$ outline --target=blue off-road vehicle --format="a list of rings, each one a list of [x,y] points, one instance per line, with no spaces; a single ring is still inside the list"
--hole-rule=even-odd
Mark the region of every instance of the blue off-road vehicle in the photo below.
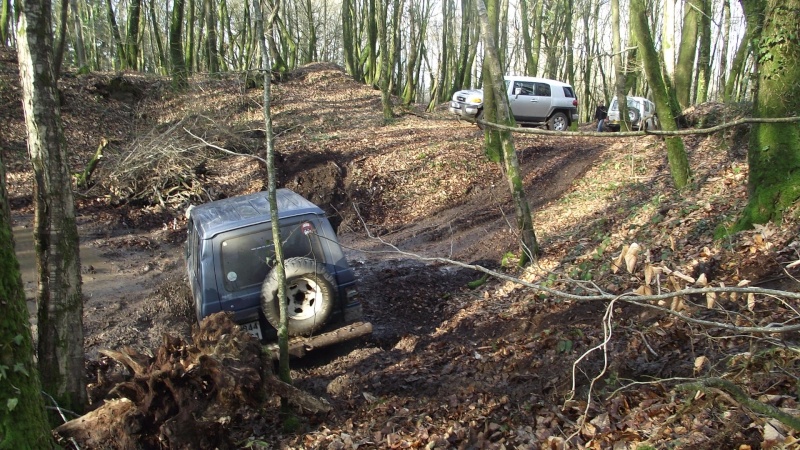
[[[233,320],[261,340],[273,339],[280,321],[277,276],[272,268],[276,265],[268,192],[257,193],[229,198],[191,207],[187,210],[188,232],[185,250],[186,267],[198,323],[211,314],[223,311],[233,313]],[[278,189],[277,196],[281,241],[285,259],[289,336],[306,336],[329,331],[331,324],[350,324],[361,319],[363,310],[355,288],[355,276],[346,259],[333,228],[320,207],[288,189]],[[342,340],[355,336],[342,336]]]

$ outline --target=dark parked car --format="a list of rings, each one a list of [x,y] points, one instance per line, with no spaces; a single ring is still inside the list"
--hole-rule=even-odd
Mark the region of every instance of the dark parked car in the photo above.
[[[275,336],[279,321],[279,303],[277,299],[277,274],[272,270],[276,262],[269,203],[267,191],[225,199],[191,207],[187,210],[188,230],[185,252],[186,267],[198,322],[211,314],[221,311],[232,312],[235,321],[251,333],[265,340]],[[289,189],[278,189],[277,194],[281,239],[285,260],[285,265],[290,336],[305,336],[319,331],[327,324],[338,322],[349,323],[361,319],[362,308],[355,291],[355,276],[348,264],[333,228],[321,208]]]

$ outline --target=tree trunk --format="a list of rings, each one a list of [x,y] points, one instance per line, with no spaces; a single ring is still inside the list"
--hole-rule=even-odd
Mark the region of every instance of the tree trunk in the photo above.
[[[11,30],[11,0],[1,0],[3,5],[0,5],[0,45],[7,46],[10,44]]]
[[[306,49],[303,56],[302,63],[307,64],[314,61],[317,61],[318,57],[318,42],[315,17],[311,0],[306,0],[304,6],[305,6],[304,10],[307,22],[307,36]],[[384,34],[385,32],[385,26],[384,28]]]
[[[724,98],[725,86],[727,81],[728,61],[727,57],[730,39],[730,3],[728,3],[733,0],[722,0],[722,21],[721,19],[722,26],[720,31],[721,35],[722,45],[720,52],[721,55],[719,67],[719,73],[717,87],[717,95],[720,99]]]
[[[216,28],[218,23],[216,11],[216,6],[217,0],[206,0],[206,24],[207,34],[206,41],[208,64],[208,70],[212,78],[219,78],[219,59],[217,43],[217,32]]]
[[[123,44],[113,8],[111,0],[107,0],[106,4],[107,6],[107,17],[115,45],[116,51],[114,58],[115,63],[114,64],[115,69],[122,69],[126,60],[125,52],[125,48]]]
[[[639,59],[638,46],[638,41],[631,25],[631,31],[628,38],[626,58],[625,63],[625,94],[635,92],[635,88],[638,83],[638,75],[641,71],[640,65],[638,63]],[[629,7],[629,23],[634,24],[633,10]]]
[[[402,41],[400,25],[402,17],[403,5],[403,0],[393,0],[392,37],[390,47],[390,62],[389,66],[392,74],[390,82],[390,87],[389,91],[397,95],[402,85],[401,52],[401,43]]]
[[[188,87],[188,75],[185,64],[185,58],[183,52],[183,43],[182,39],[183,29],[184,0],[174,0],[169,34],[170,43],[171,74],[173,87],[177,89],[183,89]]]
[[[701,4],[703,8],[699,22],[700,26],[699,35],[700,33],[699,43],[696,80],[696,97],[694,103],[703,103],[707,101],[708,95],[709,84],[711,77],[711,44],[712,38],[711,21],[712,7],[711,0],[701,0]]]
[[[271,23],[266,30],[266,36],[269,54],[272,65],[271,70],[282,74],[288,70],[288,66],[279,48],[275,38],[275,28]],[[269,14],[273,22],[279,20],[280,6],[278,0],[268,1],[270,8]]]
[[[612,61],[615,72],[615,96],[617,99],[619,114],[619,118],[621,123],[620,130],[629,132],[631,128],[628,113],[627,102],[626,73],[623,66],[622,59],[622,51],[620,29],[619,0],[611,0],[612,22],[612,53],[613,51]]]
[[[453,4],[452,0],[442,0],[442,15],[443,21],[441,33],[441,41],[439,67],[431,96],[430,102],[427,109],[429,111],[433,111],[437,105],[451,98],[448,94],[450,90],[449,87],[445,86],[446,80],[449,80],[450,57],[452,53],[452,46],[449,39],[454,20],[452,12]]]
[[[471,48],[470,41],[471,34],[470,29],[473,8],[471,4],[471,0],[461,0],[462,17],[458,57],[459,57],[451,91],[449,92],[448,99],[458,90],[471,87],[468,82],[472,61],[469,57]]]
[[[262,58],[261,65],[264,86],[263,95],[263,110],[265,125],[266,155],[268,178],[268,194],[270,206],[271,220],[273,224],[279,224],[276,190],[277,185],[274,159],[275,155],[271,113],[271,82],[269,54],[265,37],[271,34],[278,10],[274,9],[270,12],[267,29],[265,29],[262,9],[260,4],[262,0],[255,0],[253,4],[256,23],[256,31]],[[272,226],[272,238],[275,245],[276,266],[271,270],[276,270],[278,283],[277,297],[281,299],[279,308],[280,318],[280,325],[277,330],[278,334],[279,356],[279,378],[286,383],[291,383],[291,378],[289,362],[288,327],[288,306],[286,300],[286,280],[283,249],[281,243],[280,226]]]
[[[681,40],[677,64],[675,68],[674,81],[674,85],[680,107],[684,109],[691,106],[692,76],[694,70],[697,45],[701,3],[701,0],[686,0],[685,12],[681,34]]]
[[[544,0],[535,0],[536,2],[534,8],[534,23],[532,31],[533,43],[533,59],[529,65],[533,70],[533,72],[527,74],[530,76],[537,76],[538,72],[540,54],[541,54],[542,33],[543,27],[542,28],[543,14],[543,4]]]
[[[219,48],[219,52],[220,66],[222,71],[236,70],[238,64],[233,59],[241,51],[237,52],[235,47],[238,41],[236,40],[231,28],[231,18],[228,11],[227,0],[222,0],[219,2],[220,30],[221,34],[220,39],[221,44]],[[245,31],[239,30],[240,33]],[[232,58],[229,60],[228,55]]]
[[[78,240],[70,173],[63,137],[55,76],[51,62],[52,48],[49,2],[24,1],[24,10],[20,20],[18,43],[18,57],[29,152],[35,178],[34,195],[34,243],[37,259],[38,290],[37,294],[39,339],[38,344],[38,356],[43,389],[53,397],[61,407],[78,412],[83,411],[87,400],[84,378],[84,362],[82,316],[83,310]]]
[[[373,85],[377,85],[378,75],[377,69],[378,37],[378,28],[376,6],[376,0],[367,0],[367,7],[365,12],[366,16],[367,30],[366,40],[367,48],[367,58],[365,70],[365,80],[367,84]]]
[[[487,34],[483,29],[481,8],[485,8],[489,27],[491,32],[492,44],[498,27],[498,0],[474,0],[478,7],[478,17],[481,22],[481,38],[483,42],[484,49],[483,72],[483,120],[494,123],[501,123],[501,116],[497,109],[502,108],[502,104],[496,100],[501,97],[506,101],[502,64],[498,55],[497,64],[502,67],[495,71],[490,67],[491,63],[487,57],[488,44],[486,40]],[[504,138],[499,130],[489,127],[484,128],[484,151],[487,158],[493,162],[501,162],[503,158],[502,142]],[[499,79],[495,80],[494,76],[499,73]],[[497,52],[496,45],[493,50]]]
[[[128,9],[127,27],[126,36],[126,48],[124,62],[125,60],[125,68],[134,70],[138,70],[139,42],[139,32],[141,12],[141,0],[131,0]]]
[[[188,8],[186,39],[185,64],[186,70],[190,73],[196,73],[196,39],[195,26],[196,4],[196,0],[189,0],[187,10]]]
[[[0,416],[0,434],[2,448],[31,450],[55,448],[50,433],[50,427],[46,418],[38,370],[34,362],[34,353],[27,305],[14,247],[6,188],[4,166],[0,151],[0,302],[3,306],[3,313],[0,319],[0,341],[8,346],[3,352],[3,364],[9,366],[4,379],[0,384],[0,398],[4,399],[0,407],[5,410]]]
[[[566,0],[567,4],[567,11],[565,15],[566,24],[565,25],[565,36],[566,59],[566,79],[571,86],[575,86],[575,77],[573,47],[574,49],[573,38],[573,24],[572,19],[574,12],[574,0]]]
[[[754,101],[756,117],[784,117],[797,114],[800,109],[800,67],[800,23],[796,20],[800,12],[800,0],[745,0],[746,20],[758,23],[759,34],[753,36],[759,44],[756,48],[757,59],[758,86]],[[750,134],[750,144],[748,154],[749,171],[748,188],[748,203],[733,231],[750,228],[754,225],[774,221],[780,221],[786,211],[795,204],[800,196],[800,127],[795,123],[754,124]]]
[[[533,77],[536,72],[536,67],[533,65],[534,63],[531,33],[530,14],[528,4],[529,0],[520,0],[520,11],[522,30],[521,29],[523,48],[522,47],[525,66],[525,74]]]
[[[417,23],[413,0],[410,0],[408,4],[408,14],[410,19],[409,26],[409,38],[408,55],[406,63],[405,84],[403,89],[402,100],[403,105],[409,105],[413,102],[415,97],[414,70],[418,56],[418,47],[420,44],[417,38]]]
[[[151,32],[156,46],[155,51],[155,64],[159,71],[162,75],[167,73],[168,62],[164,50],[161,33],[158,26],[157,16],[155,12],[154,1],[149,1],[149,11],[151,26]]]
[[[675,27],[675,0],[664,0],[662,28],[662,52],[664,63],[664,67],[668,78],[672,84],[675,71],[675,36],[676,32]]]
[[[518,229],[520,233],[521,254],[520,259],[520,265],[524,265],[540,255],[541,251],[536,240],[530,208],[523,188],[519,165],[514,145],[512,133],[506,129],[499,132],[504,154],[503,160],[512,198],[515,208]],[[502,69],[498,54],[492,26],[483,0],[476,0],[476,6],[484,48],[485,68],[492,72],[489,79],[494,81],[495,102],[497,109],[498,123],[510,126],[514,123],[505,93]]]
[[[85,42],[83,32],[82,20],[78,6],[76,1],[72,1],[70,5],[72,12],[72,19],[74,24],[76,67],[80,70],[84,70],[87,65],[85,47]]]
[[[667,131],[677,131],[676,116],[675,95],[671,84],[662,71],[647,19],[646,8],[643,0],[631,0],[631,8],[632,26],[638,42],[647,79],[653,91],[656,110],[661,122],[662,128]],[[691,177],[687,154],[681,136],[665,138],[671,174],[676,187],[681,189],[687,186]]]
[[[356,36],[354,12],[354,0],[342,0],[342,28],[343,50],[345,62],[346,72],[350,75],[357,81],[363,81],[358,65],[355,48],[356,44]]]
[[[60,12],[60,19],[58,28],[58,32],[56,40],[56,45],[53,58],[54,68],[54,72],[56,79],[60,76],[62,68],[67,36],[67,27],[69,4],[69,0],[62,0]]]
[[[724,102],[732,102],[740,100],[737,93],[743,90],[741,86],[745,85],[749,76],[745,70],[747,57],[750,53],[753,40],[758,38],[761,33],[762,21],[758,15],[763,14],[763,8],[760,7],[761,1],[756,1],[740,0],[743,8],[746,20],[745,34],[742,39],[733,60],[731,64],[731,75],[726,82]]]
[[[380,58],[379,84],[381,92],[381,101],[384,120],[388,121],[393,118],[393,114],[389,89],[389,64],[387,34],[385,26],[379,26],[378,31]],[[385,25],[387,22],[388,8],[388,4],[387,0],[376,0],[376,11],[378,15],[375,20]]]

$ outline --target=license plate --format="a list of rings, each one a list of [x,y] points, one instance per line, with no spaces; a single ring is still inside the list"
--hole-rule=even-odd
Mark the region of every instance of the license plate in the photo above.
[[[262,339],[262,335],[259,323],[258,321],[255,321],[239,325],[241,329],[258,338],[258,339]]]

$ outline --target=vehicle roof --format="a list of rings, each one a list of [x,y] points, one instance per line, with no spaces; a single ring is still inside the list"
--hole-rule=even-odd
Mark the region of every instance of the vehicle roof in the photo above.
[[[654,102],[644,97],[632,96],[626,96],[627,101],[631,101],[630,100],[646,102],[655,104],[654,103]],[[612,99],[610,106],[612,108],[617,108],[617,98],[615,95]]]
[[[513,75],[509,75],[504,77],[505,80],[514,81],[544,82],[549,83],[555,85],[563,86],[567,86],[572,87],[569,84],[561,81],[544,78],[538,77],[534,77]]]
[[[197,228],[201,239],[209,239],[220,233],[256,224],[269,222],[271,217],[268,192],[262,191],[256,193],[219,200],[191,207],[187,213]],[[318,206],[296,193],[288,189],[283,188],[276,191],[276,197],[279,220],[307,214],[321,215],[325,212]]]

